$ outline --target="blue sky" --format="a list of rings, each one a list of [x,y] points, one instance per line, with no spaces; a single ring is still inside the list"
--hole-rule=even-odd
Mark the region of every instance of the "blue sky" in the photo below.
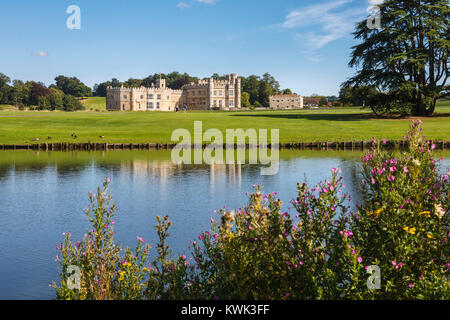
[[[214,73],[237,73],[245,76],[269,72],[279,81],[282,88],[288,87],[303,95],[317,94],[337,95],[340,84],[354,72],[347,66],[352,45],[356,44],[351,35],[355,23],[367,16],[366,11],[370,4],[368,0],[130,0],[126,1],[86,0],[3,1],[0,5],[0,33],[2,45],[0,52],[0,72],[7,74],[11,79],[38,80],[50,85],[57,75],[75,76],[90,86],[115,77],[122,81],[132,78],[142,78],[153,73],[178,71],[201,77],[209,76]],[[69,30],[66,26],[67,15],[66,10],[69,5],[78,5],[81,10],[81,30]]]

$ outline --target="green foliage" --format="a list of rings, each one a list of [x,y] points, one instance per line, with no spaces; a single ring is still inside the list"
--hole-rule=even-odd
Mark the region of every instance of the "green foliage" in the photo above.
[[[357,26],[353,36],[362,42],[353,47],[352,57],[349,66],[358,68],[356,75],[343,84],[343,87],[368,85],[376,87],[380,93],[378,98],[369,102],[373,110],[393,113],[406,112],[415,115],[430,115],[434,113],[436,102],[439,98],[448,94],[448,52],[450,44],[448,33],[450,11],[447,0],[437,0],[415,1],[406,0],[398,1],[389,0],[379,5],[382,22],[381,29],[368,29],[366,20],[361,21]]]
[[[73,242],[69,233],[59,248],[60,278],[59,284],[53,283],[58,299],[324,299],[450,299],[450,284],[448,280],[450,223],[448,208],[449,175],[440,176],[432,152],[434,145],[420,136],[421,122],[413,122],[406,138],[410,148],[400,154],[382,151],[374,139],[373,148],[364,156],[362,169],[363,181],[362,189],[363,203],[356,212],[352,212],[339,169],[333,168],[331,178],[311,188],[304,182],[297,185],[297,196],[291,203],[296,213],[295,218],[281,210],[282,204],[276,193],[264,194],[259,184],[250,196],[248,205],[236,211],[219,210],[218,222],[211,218],[211,229],[198,235],[198,241],[192,241],[191,259],[183,255],[173,259],[167,240],[171,223],[168,217],[157,217],[157,233],[156,258],[149,264],[150,246],[140,236],[134,252],[127,248],[123,250],[114,243],[113,220],[116,208],[107,191],[109,180],[94,194],[89,195],[91,206],[86,212],[92,228],[80,242]],[[370,265],[379,266],[381,273],[381,287],[377,289],[369,288],[367,271]],[[69,288],[67,269],[74,265],[81,269],[81,289]]]
[[[250,97],[249,93],[245,92],[242,92],[241,95],[241,107],[244,108],[252,108],[252,106],[250,102]]]
[[[364,157],[363,168],[363,191],[364,203],[358,213],[357,219],[352,220],[352,227],[357,245],[362,248],[361,255],[368,264],[376,264],[381,268],[384,281],[383,289],[374,293],[374,297],[385,299],[449,299],[450,289],[448,280],[450,221],[448,212],[449,204],[449,186],[448,175],[440,176],[436,162],[433,158],[432,150],[436,147],[429,141],[425,141],[421,135],[421,120],[412,122],[410,131],[405,138],[410,147],[409,151],[398,154],[391,152],[382,152],[376,147]]]
[[[92,90],[80,81],[78,78],[74,77],[68,77],[60,75],[61,76],[59,76],[55,78],[56,86],[58,88],[65,93],[65,94],[70,95],[77,97],[81,97],[92,96]]]

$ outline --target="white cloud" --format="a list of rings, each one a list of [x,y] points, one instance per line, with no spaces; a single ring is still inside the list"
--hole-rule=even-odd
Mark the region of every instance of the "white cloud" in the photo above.
[[[178,8],[187,9],[185,8],[189,8],[193,5],[188,3],[183,2],[179,2],[177,5]]]
[[[343,9],[342,6],[354,1],[352,0],[339,0],[311,6],[291,11],[286,17],[285,21],[280,25],[286,29],[300,29],[313,26],[316,27],[317,31],[310,31],[296,32],[295,39],[301,44],[302,50],[315,51],[334,41],[347,36],[351,34],[358,19],[364,15],[364,8],[357,8],[353,7],[349,9]]]
[[[48,56],[48,52],[42,51],[37,51],[39,52],[35,52],[31,55],[38,57],[46,57]]]
[[[384,3],[386,1],[384,0],[368,0],[368,3],[371,5],[379,5]]]
[[[177,7],[181,9],[184,9],[191,8],[195,3],[199,3],[211,5],[215,4],[218,0],[193,0],[190,2],[186,2],[182,1],[177,4]]]
[[[195,0],[193,1],[207,4],[213,4],[217,2],[217,0]]]

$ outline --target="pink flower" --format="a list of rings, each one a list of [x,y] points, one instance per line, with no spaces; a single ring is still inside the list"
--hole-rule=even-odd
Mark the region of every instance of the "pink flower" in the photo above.
[[[362,257],[358,256],[357,260],[358,260],[359,263],[362,263],[363,260]]]
[[[409,172],[408,168],[406,166],[403,168],[405,173]]]
[[[198,238],[200,241],[203,239],[203,235],[201,233]]]
[[[414,284],[413,283],[409,283],[408,287],[411,288],[415,287],[414,286]]]

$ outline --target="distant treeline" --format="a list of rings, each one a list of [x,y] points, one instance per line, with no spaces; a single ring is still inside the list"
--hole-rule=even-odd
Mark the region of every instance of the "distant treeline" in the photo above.
[[[12,81],[9,77],[0,72],[0,104],[6,104],[13,105],[20,109],[28,108],[38,110],[58,110],[67,111],[84,110],[83,106],[77,98],[78,97],[92,96],[92,90],[75,77],[71,78],[63,76],[59,76],[55,78],[55,83],[48,87],[42,82],[29,81],[25,82],[16,79]]]
[[[200,78],[191,76],[186,73],[173,72],[166,74],[154,74],[142,79],[131,78],[126,81],[122,82],[115,78],[111,80],[94,85],[93,90],[75,77],[69,77],[61,75],[55,78],[55,83],[47,87],[44,83],[33,81],[24,82],[20,80],[12,80],[7,76],[0,72],[0,104],[6,104],[13,105],[21,109],[28,107],[31,109],[44,110],[57,110],[72,111],[85,109],[77,98],[95,96],[106,97],[107,86],[118,87],[122,86],[129,87],[150,87],[161,77],[166,80],[167,86],[172,89],[181,89],[184,85],[200,80]],[[268,108],[270,104],[269,96],[277,94],[294,94],[290,88],[280,89],[280,84],[271,74],[266,73],[261,76],[253,75],[246,77],[240,77],[242,93],[241,98],[241,106],[245,108]],[[335,102],[338,98],[334,96],[328,97],[315,94],[310,97],[321,98],[321,105],[325,105],[329,102]],[[215,73],[211,76],[216,80],[225,80],[226,76]]]

